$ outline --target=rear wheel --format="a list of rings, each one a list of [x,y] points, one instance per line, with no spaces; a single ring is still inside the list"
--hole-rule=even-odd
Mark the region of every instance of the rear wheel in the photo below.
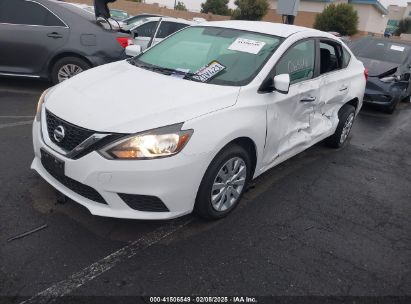
[[[238,204],[246,188],[250,178],[251,170],[251,162],[248,153],[240,146],[233,144],[221,151],[212,161],[205,174],[202,181],[197,195],[195,207],[195,212],[202,217],[206,219],[218,219],[227,216]]]
[[[335,132],[332,136],[328,137],[325,142],[329,146],[333,148],[339,148],[343,146],[347,139],[350,133],[355,117],[355,110],[354,106],[350,105],[344,105],[340,110],[338,114],[339,118],[339,123]]]
[[[51,79],[54,84],[60,83],[90,68],[90,64],[84,60],[76,57],[63,57],[56,62],[53,66],[51,72]]]

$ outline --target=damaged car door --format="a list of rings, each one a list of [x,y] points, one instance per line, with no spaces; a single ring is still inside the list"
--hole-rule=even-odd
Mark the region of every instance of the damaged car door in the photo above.
[[[346,68],[349,62],[349,53],[345,54],[346,57],[344,61],[344,50],[342,45],[335,40],[321,39],[319,42],[319,50],[318,54],[320,66],[320,73],[319,80],[321,89],[319,98],[313,103],[315,110],[311,121],[312,133],[313,138],[319,137],[332,129],[333,125],[332,120],[335,115],[335,110],[340,108],[341,104],[348,98],[350,90],[352,77],[352,72],[347,69]]]
[[[268,105],[267,108],[267,138],[264,158],[264,162],[268,167],[284,158],[288,157],[297,150],[300,150],[309,145],[311,141],[311,137],[310,122],[314,113],[314,103],[319,97],[319,81],[316,77],[315,61],[316,47],[315,40],[310,38],[298,42],[291,46],[282,56],[274,68],[273,75],[278,75],[289,74],[290,78],[290,86],[288,94],[284,94],[277,92],[266,96]]]

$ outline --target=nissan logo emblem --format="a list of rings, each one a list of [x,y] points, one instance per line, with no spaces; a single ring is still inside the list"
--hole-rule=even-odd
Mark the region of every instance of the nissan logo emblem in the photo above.
[[[56,127],[53,133],[54,138],[57,142],[61,142],[64,139],[65,135],[65,130],[63,126],[60,125]]]

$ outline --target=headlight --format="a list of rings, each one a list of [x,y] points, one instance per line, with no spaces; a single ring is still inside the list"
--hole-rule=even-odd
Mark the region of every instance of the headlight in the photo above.
[[[111,159],[126,159],[130,160],[135,159],[148,159],[169,157],[178,153],[182,150],[189,140],[194,130],[181,130],[182,124],[178,124],[129,136],[114,143],[104,148],[100,152],[105,157]]]
[[[41,116],[41,112],[42,106],[44,102],[45,97],[49,89],[48,89],[44,91],[39,98],[37,105],[36,112],[36,121],[40,121]]]

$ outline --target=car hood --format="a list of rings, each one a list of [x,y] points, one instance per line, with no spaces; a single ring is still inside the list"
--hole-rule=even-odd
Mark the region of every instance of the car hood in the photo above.
[[[46,96],[45,105],[46,109],[67,122],[92,130],[102,132],[132,133],[183,122],[208,113],[232,106],[236,103],[240,87],[220,86],[195,82],[161,74],[139,68],[124,61],[98,67],[84,72],[54,87]]]
[[[362,57],[358,57],[358,58],[364,65],[364,67],[368,69],[369,75],[371,77],[379,76],[389,71],[399,67],[400,66],[399,64],[383,61],[366,58]]]

